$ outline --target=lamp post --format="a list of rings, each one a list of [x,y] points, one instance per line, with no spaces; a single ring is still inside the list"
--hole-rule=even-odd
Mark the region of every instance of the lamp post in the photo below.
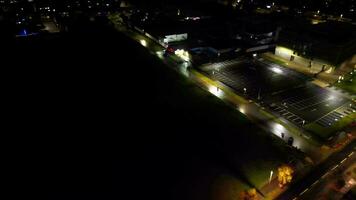
[[[271,182],[273,175],[273,170],[270,171],[269,183],[271,183]]]

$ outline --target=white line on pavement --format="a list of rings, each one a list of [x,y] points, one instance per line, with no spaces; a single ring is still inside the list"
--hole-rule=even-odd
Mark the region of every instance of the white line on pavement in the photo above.
[[[331,169],[331,171],[337,168],[339,165],[337,165],[335,166]]]
[[[325,178],[328,174],[330,172],[328,172],[324,174],[321,178]]]
[[[319,180],[315,181],[311,186],[312,186],[316,185],[319,181]]]
[[[301,192],[299,196],[303,195],[303,194],[309,190],[309,188],[305,189],[302,193]]]
[[[339,163],[342,163],[348,159],[346,158],[344,159]]]

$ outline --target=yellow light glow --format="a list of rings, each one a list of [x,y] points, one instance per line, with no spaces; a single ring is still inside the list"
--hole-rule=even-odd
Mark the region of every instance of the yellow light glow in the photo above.
[[[278,176],[279,186],[282,187],[283,187],[292,181],[294,171],[290,166],[284,165],[286,166],[282,166],[278,168]]]
[[[278,46],[277,48],[276,46],[276,51],[280,53],[281,54],[292,55],[293,54],[293,50],[289,49],[285,47]]]

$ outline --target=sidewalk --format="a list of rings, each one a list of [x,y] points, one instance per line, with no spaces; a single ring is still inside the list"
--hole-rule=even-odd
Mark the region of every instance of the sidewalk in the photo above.
[[[283,66],[293,70],[297,71],[306,75],[310,77],[315,77],[316,79],[312,82],[322,87],[325,87],[330,85],[336,82],[338,79],[340,75],[341,71],[336,70],[330,73],[322,72],[320,74],[320,71],[316,69],[310,68],[294,62],[275,55],[272,53],[269,52],[262,54],[261,57],[277,63]]]

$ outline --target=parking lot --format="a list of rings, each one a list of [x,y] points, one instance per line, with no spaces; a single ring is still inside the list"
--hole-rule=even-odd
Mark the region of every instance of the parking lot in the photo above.
[[[317,120],[316,123],[324,127],[329,127],[344,117],[351,114],[351,113],[356,112],[356,105],[352,104],[351,105],[351,106],[346,105],[343,107],[335,111],[332,111],[332,112]]]
[[[330,126],[344,117],[352,113],[355,109],[350,107],[351,101],[344,97],[342,94],[335,91],[319,87],[309,82],[310,78],[298,73],[261,59],[257,60],[248,59],[233,60],[202,66],[200,69],[214,79],[217,80],[233,89],[239,94],[249,99],[252,99],[270,108],[271,111],[297,125],[302,126],[308,123],[315,122],[323,126]],[[343,110],[344,106],[347,109]]]

